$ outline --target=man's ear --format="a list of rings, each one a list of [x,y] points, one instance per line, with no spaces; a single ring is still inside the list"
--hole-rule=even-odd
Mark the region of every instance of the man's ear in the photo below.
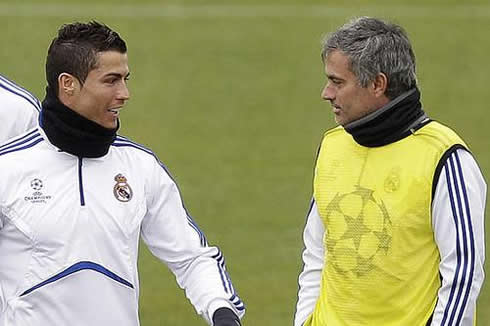
[[[388,86],[388,81],[387,77],[384,73],[380,72],[375,78],[373,82],[373,88],[374,94],[376,97],[380,97],[384,95],[386,96],[385,93]]]
[[[68,96],[69,96],[73,95],[79,86],[79,82],[77,78],[72,75],[68,73],[61,73],[58,78],[58,82],[59,92],[60,96],[62,94]]]

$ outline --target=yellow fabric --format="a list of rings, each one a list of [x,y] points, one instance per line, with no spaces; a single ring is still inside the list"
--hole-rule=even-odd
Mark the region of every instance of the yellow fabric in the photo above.
[[[452,145],[464,143],[454,132],[439,123],[431,122],[411,135],[395,143],[380,147],[369,148],[358,145],[340,126],[326,133],[318,156],[314,184],[314,195],[320,215],[325,226],[324,244],[326,249],[325,265],[322,275],[320,295],[313,313],[306,322],[304,326],[345,326],[367,325],[380,326],[424,326],[437,304],[437,292],[440,286],[438,267],[440,261],[439,254],[433,235],[431,221],[431,197],[433,177],[438,163],[442,156]]]

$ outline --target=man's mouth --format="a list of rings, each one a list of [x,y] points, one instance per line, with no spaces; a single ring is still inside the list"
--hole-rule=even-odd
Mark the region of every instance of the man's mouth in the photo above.
[[[109,109],[107,110],[117,116],[119,115],[120,111],[122,108],[111,108],[113,109]]]

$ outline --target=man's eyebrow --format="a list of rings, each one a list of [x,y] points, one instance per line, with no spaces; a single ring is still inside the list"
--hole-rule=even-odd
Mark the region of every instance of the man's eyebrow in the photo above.
[[[120,74],[122,73],[111,72],[109,73],[105,75],[104,74],[104,78],[111,77],[115,77],[120,78],[124,77],[125,78],[129,77],[130,73],[129,71],[126,75]]]
[[[334,74],[326,74],[326,77],[331,80],[336,79],[334,80],[339,80],[343,81],[344,79]]]

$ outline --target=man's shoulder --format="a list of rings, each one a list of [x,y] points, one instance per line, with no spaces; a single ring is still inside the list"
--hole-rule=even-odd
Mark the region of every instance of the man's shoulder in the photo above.
[[[141,144],[134,141],[127,137],[121,135],[117,135],[115,139],[111,145],[116,151],[121,151],[128,152],[133,157],[137,157],[140,159],[153,161],[158,160],[157,155],[149,148]]]
[[[423,128],[427,129],[425,130],[432,129],[439,133],[445,133],[457,135],[457,134],[454,130],[454,129],[439,121],[433,120],[430,121],[430,122],[424,125],[421,129],[425,129]]]
[[[42,137],[39,126],[36,126],[16,136],[4,141],[0,143],[0,156],[6,154],[6,152],[10,152],[26,150],[34,146],[45,139]]]
[[[151,149],[128,138],[120,135],[119,134],[111,145],[112,148],[120,154],[118,159],[123,159],[126,163],[142,172],[149,172],[153,168],[163,169],[170,180],[174,180],[167,167]]]
[[[20,119],[23,120],[31,120],[37,118],[41,109],[40,104],[39,104],[33,100],[28,101],[24,98],[18,96],[14,94],[9,93],[5,91],[0,88],[0,116],[2,119],[2,121],[7,121],[14,122]]]
[[[342,126],[337,126],[325,131],[325,132],[323,136],[323,143],[333,138],[345,137],[349,136],[349,135]]]
[[[415,131],[414,135],[419,136],[425,136],[428,140],[429,138],[432,143],[436,142],[441,146],[451,146],[455,144],[460,144],[467,148],[467,146],[461,137],[451,128],[439,122],[435,121],[431,121],[416,131]],[[421,137],[414,137],[417,138]]]
[[[345,133],[345,131],[343,127],[339,125],[325,131],[324,136],[324,137],[335,134],[339,135],[340,134]]]
[[[35,162],[39,159],[40,153],[39,151],[44,140],[39,131],[39,128],[34,128],[26,132],[8,140],[0,144],[0,170],[5,171],[15,168],[20,168],[24,166]]]
[[[41,105],[38,99],[28,91],[22,87],[15,83],[0,75],[0,114],[12,114],[16,115],[23,114],[29,114],[27,115],[37,114],[41,109]]]

